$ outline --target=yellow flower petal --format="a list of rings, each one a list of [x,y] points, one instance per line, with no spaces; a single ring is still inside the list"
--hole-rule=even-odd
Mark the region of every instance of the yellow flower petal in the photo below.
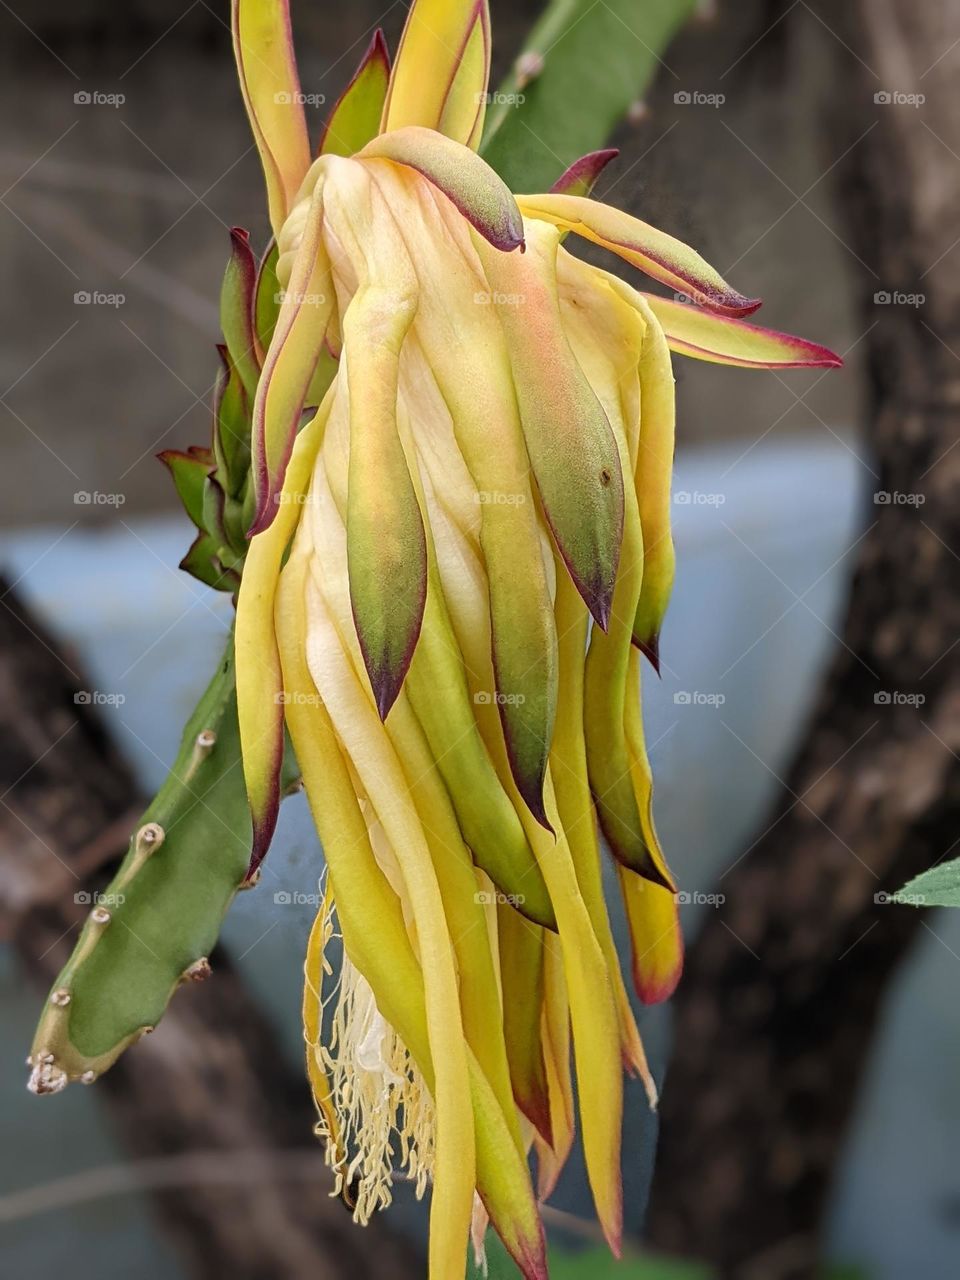
[[[274,604],[281,562],[296,526],[333,399],[332,392],[312,421],[298,437],[277,506],[278,517],[266,531],[252,539],[246,556],[237,605],[235,640],[238,712],[243,767],[253,823],[254,837],[252,863],[255,867],[265,854],[275,827],[279,805],[279,782],[283,751],[283,685],[274,625]]]
[[[549,193],[541,195],[519,195],[517,201],[525,217],[542,219],[609,249],[647,274],[700,303],[722,313],[737,316],[749,314],[760,306],[760,300],[748,298],[731,288],[697,252],[677,239],[622,211],[582,196]]]
[[[232,0],[232,26],[235,57],[246,108],[261,160],[267,185],[270,219],[274,234],[278,234],[310,163],[309,147],[300,86],[292,44],[288,0]]]
[[[410,9],[392,74],[382,127],[385,133],[414,124],[439,131],[461,143],[476,142],[482,123],[489,72],[490,46],[489,12],[486,0],[415,0]]]

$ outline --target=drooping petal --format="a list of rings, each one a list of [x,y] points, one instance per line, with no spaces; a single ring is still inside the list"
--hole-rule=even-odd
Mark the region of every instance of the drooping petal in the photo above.
[[[504,1115],[500,1095],[471,1049],[467,1051],[477,1148],[477,1189],[494,1225],[527,1280],[545,1280],[543,1240],[524,1156],[515,1142],[516,1124]],[[427,1032],[416,1032],[416,1026],[424,1026],[422,1012],[413,1032],[398,1011],[393,983],[404,985],[404,996],[411,987],[410,975],[395,963],[389,948],[383,954],[376,910],[370,911],[375,931],[364,936],[363,945],[372,950],[376,968],[364,967],[357,958],[356,943],[350,943],[346,922],[343,935],[352,956],[376,992],[378,1004],[385,1017],[396,1027],[420,1065],[429,1089],[434,1087],[429,1051],[423,1052]],[[352,632],[345,574],[338,573],[337,566],[344,558],[345,536],[341,522],[338,539],[316,541],[311,566],[314,579],[322,579],[325,589],[341,600],[336,612],[341,641]],[[409,747],[408,724],[404,718],[406,695],[413,684],[412,675],[385,730]],[[346,475],[331,476],[324,470],[321,478],[330,483],[329,501],[344,510],[346,501]],[[318,495],[309,512],[318,519],[323,512],[323,527],[313,524],[313,533],[334,534],[330,505]],[[384,891],[380,870],[380,888],[368,883],[359,899],[359,924],[366,918],[366,902]],[[288,692],[288,722],[294,708],[308,701],[297,697],[290,684],[285,657],[284,668]],[[459,903],[450,915],[451,931],[463,932],[465,904]],[[322,772],[316,779],[316,806],[326,804],[326,786]],[[436,823],[437,811],[433,809],[428,839],[444,835],[444,822]],[[356,866],[353,842],[348,841],[344,861],[353,875]],[[441,894],[450,892],[452,884],[443,887],[452,868],[439,863]],[[342,923],[343,877],[336,873],[335,888]],[[458,961],[473,982],[477,971],[460,951]],[[342,471],[341,450],[332,448],[327,462]],[[415,804],[422,785],[429,789],[430,779],[418,777],[412,797]],[[477,936],[472,940],[452,938],[455,948],[480,944]],[[302,751],[291,723],[291,731],[300,760]],[[354,658],[354,671],[362,669],[359,651]],[[309,794],[312,780],[305,767],[304,774]],[[292,641],[302,645],[302,627]],[[331,430],[339,429],[335,414],[331,419]],[[424,643],[419,644],[414,666],[423,651]],[[488,1045],[483,1059],[488,1062],[492,1046]],[[469,1000],[464,1007],[465,1028],[468,1017]],[[322,840],[326,841],[324,828],[318,824]],[[424,1002],[419,978],[420,1006]],[[470,931],[476,936],[480,930],[474,926]],[[483,788],[474,778],[475,790]],[[288,565],[283,582],[291,571]],[[345,579],[335,583],[333,576]]]
[[[238,598],[235,642],[238,714],[244,774],[253,823],[252,870],[259,864],[267,850],[276,824],[280,798],[280,772],[283,755],[283,685],[274,622],[274,605],[281,562],[299,518],[332,401],[332,395],[297,439],[277,508],[278,516],[267,530],[252,539],[247,554]]]
[[[543,1202],[550,1197],[572,1149],[575,1134],[574,1095],[571,1067],[570,1010],[563,967],[562,949],[556,939],[545,939],[544,982],[545,993],[542,1026],[543,1048],[547,1078],[551,1120],[552,1146],[535,1134],[538,1165],[538,1198]]]
[[[639,679],[633,661],[637,651],[632,648],[633,624],[645,574],[644,547],[637,493],[628,485],[626,493],[623,545],[608,634],[593,629],[585,666],[584,697],[584,724],[588,772],[600,826],[616,859],[633,870],[673,889],[652,830],[649,808],[649,788],[638,794],[634,766],[635,744],[630,741],[631,709],[639,705]],[[629,471],[630,455],[623,423],[614,422],[623,468]],[[641,435],[644,411],[641,406]]]
[[[439,131],[461,143],[476,142],[481,131],[489,73],[490,32],[487,0],[414,0],[405,26],[393,71],[383,118],[383,132],[393,131],[413,125]]]
[[[624,504],[623,476],[615,438],[600,402],[572,352],[562,326],[556,279],[557,232],[535,221],[530,225],[528,251],[518,261],[479,246],[487,277],[492,289],[491,300],[506,337],[525,441],[547,520],[567,567],[598,625],[607,627],[620,553]]]
[[[731,288],[697,252],[677,239],[622,211],[581,196],[548,193],[541,195],[521,195],[516,199],[524,216],[548,221],[612,251],[653,278],[694,299],[697,303],[728,315],[739,316],[750,314],[760,306],[760,300],[747,298]]]
[[[486,921],[487,905],[478,889],[477,873],[463,840],[451,802],[431,750],[406,696],[400,696],[387,729],[402,760],[410,791],[430,846],[457,961],[460,978],[460,995],[465,1037],[493,1091],[509,1125],[518,1154],[525,1155],[511,1087],[511,1074],[505,1038],[508,1033],[497,998],[497,976]]]
[[[519,1108],[547,1143],[552,1143],[551,1116],[546,1071],[541,1039],[541,1022],[544,994],[544,931],[530,924],[508,903],[501,903],[497,909],[499,954],[503,1007],[503,1025],[514,1097]]]
[[[433,200],[428,189],[425,203],[408,200],[403,232],[411,248],[432,244],[431,253],[415,254],[423,301],[416,320],[417,346],[450,411],[456,439],[477,491],[481,514],[480,542],[488,574],[491,638],[495,685],[474,695],[499,712],[513,777],[527,807],[544,823],[543,784],[556,704],[556,636],[537,513],[528,475],[529,469],[503,332],[486,301],[484,282],[472,264],[476,258],[463,219],[438,196]],[[399,170],[378,179],[396,203],[408,189]],[[411,388],[409,411],[416,418],[416,391]],[[448,234],[438,234],[437,219],[442,219]]]
[[[546,794],[547,815],[558,833],[555,841],[544,828],[527,820],[527,828],[557,912],[559,936],[572,1019],[574,1052],[585,1161],[597,1214],[612,1253],[619,1257],[623,1215],[620,1153],[623,1088],[618,1018],[607,966],[579,890],[567,841],[560,824],[548,774]]]
[[[767,369],[803,367],[842,368],[843,360],[827,348],[795,336],[716,314],[692,305],[651,295],[644,295],[647,304],[659,321],[671,350],[705,361],[748,368]]]
[[[344,317],[344,356],[350,396],[350,461],[347,515],[347,547],[351,600],[359,641],[381,718],[385,719],[402,686],[420,631],[427,589],[427,554],[422,518],[396,422],[400,348],[413,317],[415,296],[373,284],[361,287]]]
[[[319,148],[320,154],[332,154],[348,158],[360,150],[378,134],[389,82],[390,60],[382,30],[378,27],[354,76],[335,105],[326,123]]]
[[[420,632],[427,587],[427,552],[422,517],[408,459],[398,430],[397,409],[401,349],[417,311],[419,288],[414,268],[390,211],[366,167],[347,160],[332,158],[330,228],[340,248],[356,264],[357,286],[342,321],[343,351],[341,361],[349,392],[349,465],[346,522],[350,599],[358,640],[381,718],[385,718],[399,693]]]
[[[675,553],[671,525],[671,490],[675,437],[675,391],[671,357],[663,331],[653,311],[641,300],[641,311],[646,322],[639,372],[642,409],[636,471],[636,483],[644,545],[644,573],[633,629],[633,640],[659,673],[660,666],[659,636],[672,591],[675,569]],[[735,323],[724,319],[723,324]]]
[[[633,978],[638,997],[646,1004],[661,1003],[672,995],[681,976],[683,961],[683,940],[680,928],[675,894],[621,866],[618,872],[631,941]]]
[[[421,633],[403,688],[430,749],[435,769],[447,789],[463,839],[475,862],[530,920],[552,929],[557,925],[543,879],[510,798],[504,790],[478,729],[475,712],[482,709],[473,704],[465,670],[470,660],[462,654],[448,615],[444,592],[431,566]],[[332,440],[325,468],[332,499],[341,513],[346,514],[347,468],[336,440]],[[345,536],[341,525],[338,538],[328,517],[323,529],[315,528],[317,553],[322,563],[332,566],[345,557]],[[402,697],[396,710],[403,724],[405,710]],[[311,510],[315,516],[328,509],[318,502]]]
[[[288,0],[232,0],[232,26],[234,50],[241,87],[250,123],[259,152],[267,186],[270,219],[274,234],[278,234],[310,162],[309,146],[301,92],[292,43]]]
[[[514,197],[502,180],[478,155],[462,144],[426,128],[410,126],[378,137],[366,146],[358,158],[365,160],[388,160],[415,170],[442,192],[485,239],[497,249],[510,252],[524,244],[523,220]]]
[[[231,252],[221,289],[220,306],[221,329],[231,361],[239,373],[245,390],[252,403],[260,373],[254,330],[254,299],[257,269],[247,232],[240,228],[231,228]]]
[[[430,1274],[437,1277],[463,1275],[476,1179],[474,1124],[470,1103],[470,1076],[462,1023],[453,950],[437,878],[424,833],[407,790],[399,760],[346,653],[322,592],[312,585],[307,588],[307,659],[310,672],[344,750],[396,856],[410,905],[420,954],[433,1078],[432,1094],[436,1112],[436,1140],[430,1240]]]
[[[571,581],[558,574],[556,610],[560,660],[560,694],[551,763],[559,813],[567,837],[579,888],[595,934],[606,959],[616,1000],[623,1058],[628,1069],[641,1077],[652,1104],[656,1104],[656,1091],[621,972],[619,958],[605,902],[600,851],[589,780],[584,735],[584,662],[587,645],[588,614]]]
[[[484,870],[500,891],[518,902],[518,909],[533,921],[552,929],[556,927],[555,915],[542,876],[515,811],[498,778],[478,729],[461,658],[438,591],[432,585],[429,589],[424,624],[408,676],[407,690],[456,810],[459,826],[478,866]]]
[[[551,187],[551,193],[581,196],[589,196],[599,176],[606,166],[619,155],[619,149],[604,149],[588,153],[571,164]]]
[[[323,344],[324,334],[333,306],[333,286],[321,232],[323,212],[323,184],[319,181],[311,201],[304,233],[295,254],[291,274],[258,384],[253,416],[252,472],[256,499],[256,513],[251,533],[258,533],[269,525],[276,513],[276,501]]]

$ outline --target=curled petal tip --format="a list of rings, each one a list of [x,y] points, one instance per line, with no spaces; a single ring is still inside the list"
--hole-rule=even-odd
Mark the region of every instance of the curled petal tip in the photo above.
[[[653,635],[647,640],[639,643],[638,647],[650,663],[657,675],[661,677],[660,650],[660,638],[659,633]]]
[[[600,174],[607,165],[620,154],[616,147],[592,152],[581,157],[570,165],[551,187],[551,192],[563,194],[588,195],[592,190]]]

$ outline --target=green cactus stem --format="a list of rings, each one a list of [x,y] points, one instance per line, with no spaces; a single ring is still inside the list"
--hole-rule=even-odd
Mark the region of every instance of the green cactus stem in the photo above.
[[[607,0],[602,5],[589,0],[551,0],[534,26],[512,70],[496,92],[489,107],[481,153],[515,192],[547,191],[563,169],[583,155],[606,145],[612,131],[640,101],[661,66],[667,46],[695,9],[696,0]]]
[[[52,987],[31,1048],[29,1088],[38,1093],[56,1092],[73,1080],[91,1083],[130,1045],[155,1027],[178,985],[205,978],[223,918],[237,890],[245,886],[250,853],[251,831],[239,755],[232,642],[220,666],[187,725],[175,766],[138,826],[119,871],[107,889],[94,900],[75,951]]]

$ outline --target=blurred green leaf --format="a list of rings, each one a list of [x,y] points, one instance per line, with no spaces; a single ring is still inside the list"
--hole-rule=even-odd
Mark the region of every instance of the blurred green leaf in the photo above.
[[[551,1246],[549,1252],[550,1280],[711,1280],[711,1271],[700,1264],[651,1256],[639,1259],[633,1258],[618,1262],[605,1248],[594,1248],[576,1252],[563,1251]],[[515,1280],[521,1274],[491,1230],[487,1236],[487,1251],[489,1270],[489,1280]],[[480,1280],[481,1274],[470,1262],[468,1269],[468,1280]]]
[[[960,907],[960,859],[956,859],[931,868],[908,882],[896,895],[892,895],[891,901],[905,905],[934,907],[939,906]]]
[[[632,103],[642,98],[654,77],[665,66],[664,53],[677,31],[690,15],[696,0],[603,0],[551,0],[532,30],[523,51],[528,62],[540,56],[543,69],[526,83],[520,84],[515,70],[501,84],[489,108],[481,154],[516,192],[533,193],[547,190],[574,159],[604,146]]]

